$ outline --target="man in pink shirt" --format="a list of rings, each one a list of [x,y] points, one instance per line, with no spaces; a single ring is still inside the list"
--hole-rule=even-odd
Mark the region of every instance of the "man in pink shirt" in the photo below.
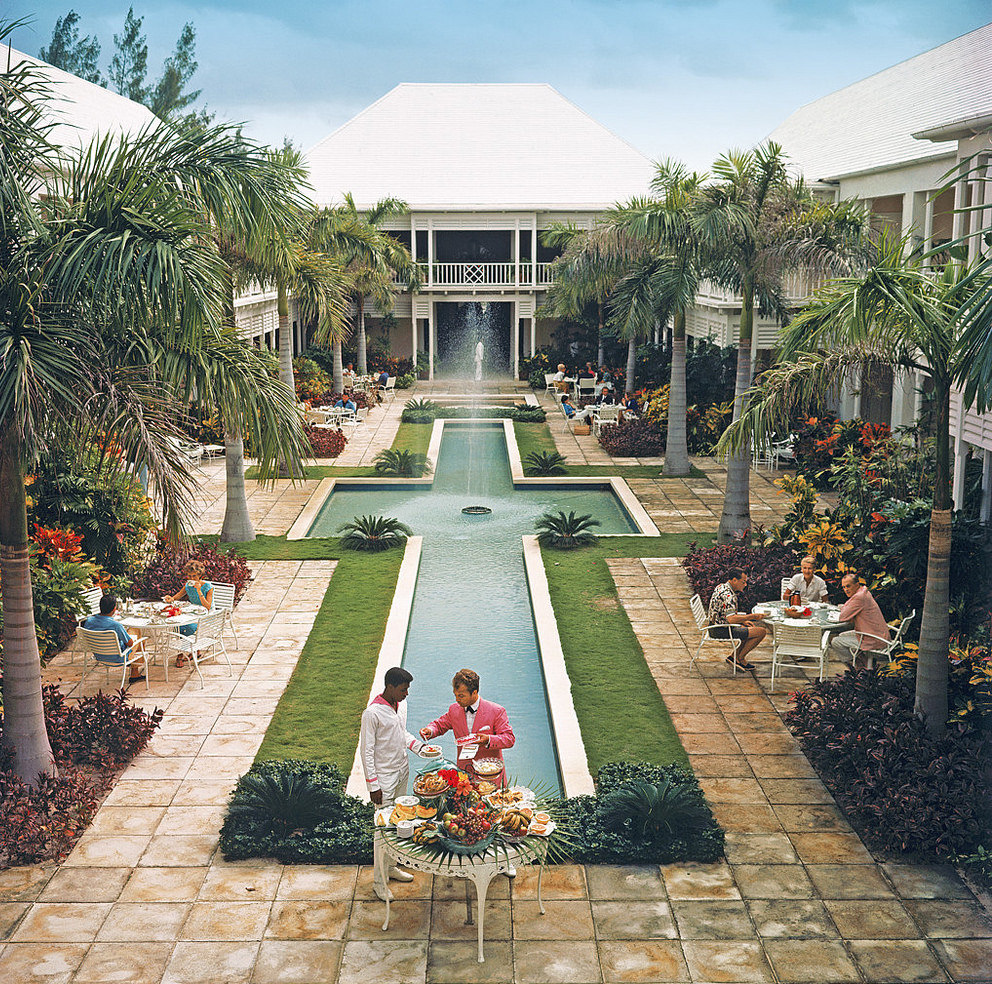
[[[514,746],[515,736],[508,720],[507,712],[501,705],[481,699],[479,695],[480,678],[476,672],[469,669],[461,669],[455,675],[452,682],[455,701],[444,714],[420,730],[420,735],[425,741],[451,730],[457,741],[473,733],[478,739],[467,745],[461,743],[458,747],[457,768],[474,775],[473,764],[478,759],[502,759],[502,750]],[[496,776],[486,775],[485,778],[501,786],[505,773]],[[471,758],[463,757],[470,747],[477,747],[476,757]]]
[[[854,661],[855,668],[865,668],[873,652],[884,648],[890,640],[890,630],[877,604],[865,585],[860,583],[855,573],[849,572],[842,577],[841,586],[848,598],[838,614],[838,622],[854,622],[854,630],[837,634],[831,641],[831,646],[843,655],[846,660],[850,658],[852,650],[860,650]]]

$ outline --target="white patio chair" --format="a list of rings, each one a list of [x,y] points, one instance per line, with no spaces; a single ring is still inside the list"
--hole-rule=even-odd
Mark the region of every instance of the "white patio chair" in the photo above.
[[[227,663],[230,673],[233,677],[233,669],[222,638],[225,613],[215,608],[199,619],[195,633],[191,635],[183,635],[177,630],[170,634],[168,645],[173,649],[185,654],[191,658],[202,687],[204,683],[200,667],[202,661],[215,657],[219,648]]]
[[[794,463],[795,459],[795,453],[793,447],[793,439],[790,435],[788,439],[772,443],[770,451],[773,463],[773,467],[778,468],[779,462]]]
[[[368,413],[368,408],[364,407],[359,407],[354,413],[342,418],[340,422],[342,427],[349,427],[354,430],[361,426],[364,426]]]
[[[75,655],[80,647],[80,638],[78,633],[86,619],[93,615],[99,614],[99,604],[103,594],[103,589],[99,586],[95,586],[82,592],[83,609],[82,613],[77,615],[77,633],[68,649],[69,661],[74,663]]]
[[[122,671],[120,689],[124,689],[131,664],[141,663],[144,667],[146,690],[148,689],[148,662],[143,638],[139,638],[125,655],[121,648],[119,637],[114,630],[98,630],[79,628],[78,633],[83,653],[83,672],[81,682],[81,690],[85,684],[87,665],[86,654],[93,654],[95,662],[104,666],[108,681],[111,667],[120,667]]]
[[[823,681],[826,671],[828,634],[822,631],[816,623],[807,625],[796,626],[781,624],[775,625],[771,673],[771,690],[774,686],[776,671],[786,666],[801,668],[798,659],[817,660],[819,664],[819,680]]]
[[[780,593],[780,598],[782,598],[790,588],[790,584],[792,579],[783,577],[781,580]]]
[[[757,470],[764,467],[770,469],[774,468],[775,462],[771,444],[767,443],[760,444],[756,443],[752,446],[752,469]]]
[[[323,425],[327,419],[324,411],[314,409],[306,410],[305,419],[305,424],[308,426],[316,426]]]
[[[553,395],[555,392],[554,379],[555,373],[545,373],[544,376],[546,387],[545,392]]]
[[[379,386],[379,393],[380,397],[389,395],[390,399],[395,399],[395,394],[396,376],[389,376],[384,386]]]
[[[184,441],[174,437],[170,437],[169,442],[198,470],[202,472],[201,463],[204,456],[204,450],[202,446],[197,443],[189,441]]]
[[[593,420],[593,433],[599,436],[604,425],[614,426],[618,423],[620,407],[615,404],[605,404],[599,406],[596,410]]]
[[[729,642],[733,649],[733,661],[734,675],[736,675],[737,663],[737,653],[740,641],[735,638],[726,639],[710,636],[710,631],[714,626],[708,625],[708,618],[698,593],[690,598],[690,606],[694,619],[701,634],[699,645],[691,658],[691,662],[695,662],[702,648],[704,642],[708,640],[720,642]]]
[[[902,619],[897,629],[888,641],[871,633],[856,632],[856,642],[854,646],[847,646],[851,654],[852,661],[859,655],[866,656],[868,668],[873,668],[875,657],[881,657],[890,658],[901,643],[904,635],[909,625],[915,617],[916,613],[915,608],[908,616]],[[864,639],[873,640],[881,644],[878,648],[867,650],[862,650],[862,643]]]
[[[233,620],[233,609],[235,601],[235,587],[233,583],[213,582],[212,607],[211,611],[218,610],[223,612],[225,625],[229,626],[233,636],[236,649],[238,648],[238,642],[236,630]]]
[[[595,377],[586,377],[577,380],[576,389],[578,399],[585,397],[593,398],[595,394]]]

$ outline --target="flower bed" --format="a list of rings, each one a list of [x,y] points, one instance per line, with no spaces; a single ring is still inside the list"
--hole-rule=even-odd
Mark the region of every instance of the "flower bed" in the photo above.
[[[726,580],[726,572],[733,567],[740,567],[748,577],[747,587],[737,596],[740,610],[749,611],[755,604],[781,598],[781,579],[795,574],[799,568],[799,555],[792,547],[780,544],[767,546],[729,545],[699,548],[693,542],[682,564],[694,593],[698,593],[705,608],[715,587]]]
[[[339,456],[346,446],[347,440],[343,432],[339,429],[307,427],[305,430],[307,438],[310,444],[314,458],[331,458]]]
[[[622,422],[612,426],[602,428],[599,438],[600,445],[613,457],[652,457],[664,455],[665,449],[665,435],[661,428],[651,420],[637,419]]]
[[[206,543],[197,543],[191,547],[171,545],[163,536],[157,542],[154,560],[135,579],[129,592],[132,597],[158,599],[166,595],[174,595],[185,582],[185,567],[192,559],[201,562],[205,570],[204,579],[212,582],[231,583],[235,588],[235,605],[239,601],[250,583],[252,574],[244,555],[233,548],[225,551],[214,545]]]
[[[0,751],[0,867],[63,859],[98,809],[101,796],[112,784],[118,771],[146,746],[164,715],[158,708],[151,714],[129,705],[126,692],[100,693],[78,700],[65,698],[57,684],[43,687],[44,715],[58,774],[27,787],[10,769],[10,751]],[[0,712],[0,735],[4,723]]]

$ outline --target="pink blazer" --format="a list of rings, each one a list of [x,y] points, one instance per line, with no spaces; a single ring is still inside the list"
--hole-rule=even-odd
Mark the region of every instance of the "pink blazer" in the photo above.
[[[473,729],[477,733],[488,724],[490,740],[489,748],[480,748],[479,757],[498,758],[502,760],[502,750],[514,746],[515,736],[509,722],[507,712],[501,705],[481,699],[475,717]],[[433,738],[452,730],[456,739],[464,737],[469,733],[465,712],[458,703],[452,703],[445,714],[427,725]],[[457,763],[460,769],[471,772],[472,759],[462,759],[460,752]]]

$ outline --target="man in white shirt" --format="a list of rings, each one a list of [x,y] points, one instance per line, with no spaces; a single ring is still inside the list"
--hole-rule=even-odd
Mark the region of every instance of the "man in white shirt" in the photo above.
[[[815,561],[812,556],[807,556],[802,559],[800,573],[794,575],[783,591],[783,600],[790,600],[794,593],[798,591],[802,603],[807,604],[811,602],[826,602],[828,598],[827,586],[824,580],[814,573]]]
[[[412,674],[401,667],[392,667],[385,672],[383,693],[374,698],[362,714],[359,750],[371,801],[376,807],[393,805],[396,797],[407,794],[409,775],[407,749],[419,753],[424,744],[406,730],[407,708],[404,702],[408,694]],[[380,836],[376,833],[374,839],[373,887],[376,895],[385,901],[391,894],[383,878]],[[394,880],[408,882],[413,880],[413,875],[392,865],[387,876]]]

